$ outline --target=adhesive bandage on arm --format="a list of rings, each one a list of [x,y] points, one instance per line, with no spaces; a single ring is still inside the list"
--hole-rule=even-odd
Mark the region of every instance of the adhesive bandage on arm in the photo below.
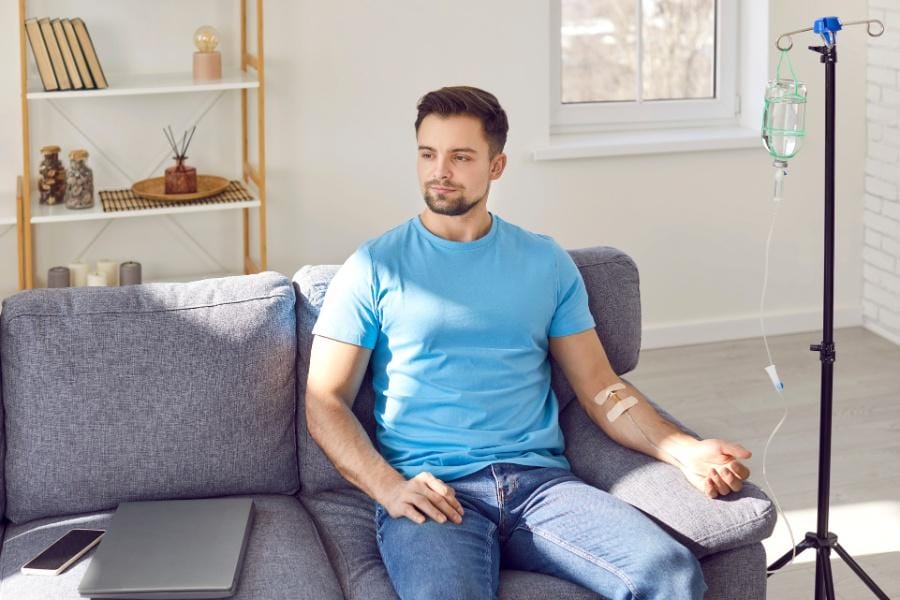
[[[621,415],[634,406],[638,404],[638,400],[634,396],[629,396],[628,398],[619,401],[607,414],[607,419],[612,423],[616,421]]]
[[[624,414],[639,403],[638,399],[633,396],[629,396],[623,400],[618,396],[617,392],[628,389],[626,385],[622,383],[616,383],[609,386],[595,395],[594,402],[602,407],[610,397],[617,401],[606,414],[607,419],[610,423],[614,423]],[[650,439],[637,422],[630,414],[627,413],[628,421],[644,439],[649,444],[656,449],[672,458],[678,465],[684,465],[679,459],[659,446]]]
[[[615,394],[618,391],[626,389],[626,385],[622,383],[616,383],[609,386],[595,395],[594,400],[599,406],[603,406],[610,396]]]
[[[618,396],[617,392],[627,389],[626,385],[622,383],[617,383],[609,386],[597,394],[594,398],[594,402],[602,407],[611,396],[618,401],[607,413],[607,418],[611,423],[616,421],[621,415],[634,406],[638,404],[638,400],[635,397],[631,396],[623,400]]]

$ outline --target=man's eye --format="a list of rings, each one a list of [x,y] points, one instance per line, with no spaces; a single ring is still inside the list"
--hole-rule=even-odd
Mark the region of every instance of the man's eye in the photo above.
[[[462,161],[466,161],[470,160],[467,156],[461,155],[456,157],[458,161],[459,160]]]
[[[423,153],[422,155],[421,153],[421,157],[426,159],[431,158],[431,154],[427,153]]]

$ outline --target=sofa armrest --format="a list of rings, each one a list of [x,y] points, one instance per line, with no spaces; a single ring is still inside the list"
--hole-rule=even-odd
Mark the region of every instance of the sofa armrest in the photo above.
[[[575,400],[560,415],[560,422],[566,438],[566,454],[575,473],[585,481],[616,496],[646,513],[700,558],[710,554],[758,542],[770,536],[776,521],[776,512],[768,497],[754,484],[746,481],[742,491],[714,499],[709,498],[693,487],[676,467],[620,445],[605,434],[590,418],[579,403]],[[662,415],[689,433],[694,434],[650,400]]]

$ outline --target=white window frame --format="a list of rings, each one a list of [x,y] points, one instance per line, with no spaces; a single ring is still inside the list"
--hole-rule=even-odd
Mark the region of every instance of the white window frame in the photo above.
[[[736,0],[716,0],[715,98],[667,100],[591,102],[563,104],[561,100],[562,81],[561,76],[561,0],[551,0],[551,34],[550,67],[551,109],[550,134],[561,134],[685,127],[733,125],[737,123],[740,104],[737,87],[739,64],[738,55],[739,44],[738,9]],[[639,35],[636,50],[639,68],[642,61],[642,36]],[[636,17],[640,25],[642,13],[642,0],[633,0],[637,7]],[[642,88],[641,69],[637,69],[636,92]]]
[[[532,148],[532,157],[536,160],[548,160],[703,150],[758,148],[760,143],[761,102],[753,102],[762,92],[768,77],[770,48],[768,3],[755,0],[717,0],[716,21],[716,50],[718,54],[716,64],[717,99],[655,100],[642,103],[607,102],[563,105],[561,101],[560,61],[562,53],[560,45],[562,13],[560,0],[550,0],[550,28],[549,111],[546,141]]]

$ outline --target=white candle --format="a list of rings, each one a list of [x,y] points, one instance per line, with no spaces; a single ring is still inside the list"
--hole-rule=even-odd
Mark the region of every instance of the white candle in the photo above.
[[[92,272],[87,274],[87,286],[108,286],[106,273],[102,272]]]
[[[85,263],[77,262],[75,263],[71,263],[67,265],[70,271],[70,285],[73,287],[78,287],[85,286],[87,282],[88,265]]]
[[[97,266],[96,271],[104,273],[106,276],[106,285],[114,286],[118,285],[117,279],[118,271],[118,262],[107,259],[101,259],[97,261]]]

